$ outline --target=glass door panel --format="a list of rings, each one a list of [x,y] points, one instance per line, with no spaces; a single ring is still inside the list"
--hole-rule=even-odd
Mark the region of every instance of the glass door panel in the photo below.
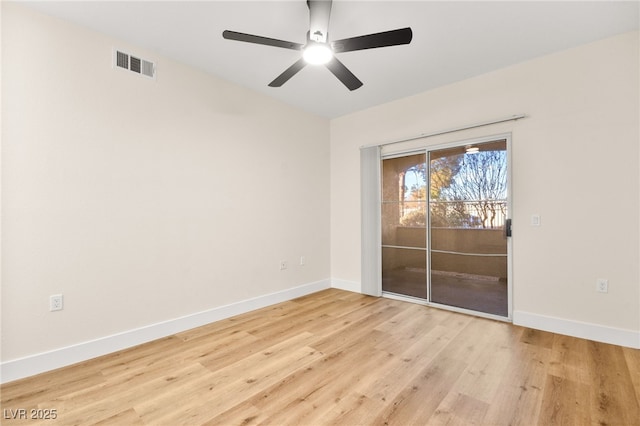
[[[506,139],[484,143],[437,150],[429,152],[430,178],[429,209],[430,220],[429,231],[429,265],[430,301],[436,303],[502,316],[508,316],[507,265],[507,241],[504,229],[507,217],[507,148]]]
[[[427,187],[426,154],[422,153],[383,160],[382,167],[382,291],[426,299],[427,297],[427,240],[426,236],[427,226]]]

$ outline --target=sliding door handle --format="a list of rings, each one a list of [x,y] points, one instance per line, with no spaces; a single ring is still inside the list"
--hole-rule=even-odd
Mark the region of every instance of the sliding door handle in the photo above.
[[[512,235],[512,219],[506,219],[505,224],[504,231],[505,237],[511,237]]]

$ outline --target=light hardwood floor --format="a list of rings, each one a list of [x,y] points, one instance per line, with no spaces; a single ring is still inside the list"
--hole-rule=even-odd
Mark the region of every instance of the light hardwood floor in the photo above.
[[[531,425],[640,425],[640,351],[532,330],[498,322],[383,298],[377,298],[331,289],[222,321],[69,367],[1,386],[3,417],[9,417],[19,409],[56,410],[57,420],[24,420],[3,418],[3,424],[236,425],[268,424],[273,425],[438,425],[442,424]]]

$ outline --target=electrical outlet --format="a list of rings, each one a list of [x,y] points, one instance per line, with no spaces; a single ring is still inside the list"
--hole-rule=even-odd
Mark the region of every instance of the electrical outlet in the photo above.
[[[306,262],[305,256],[301,256],[300,259],[299,265],[302,266],[304,266]]]
[[[51,295],[50,298],[50,311],[56,311],[63,310],[63,295],[61,294],[57,294],[55,295]]]
[[[596,290],[599,292],[603,293],[607,293],[608,291],[608,280],[606,279],[598,279],[596,285]]]
[[[280,261],[280,270],[286,270],[288,267],[288,262],[284,260],[282,261]]]

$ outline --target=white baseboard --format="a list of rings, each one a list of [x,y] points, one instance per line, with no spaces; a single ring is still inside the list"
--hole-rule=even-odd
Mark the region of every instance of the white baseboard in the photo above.
[[[171,335],[220,320],[313,293],[330,288],[332,283],[327,279],[238,302],[139,328],[38,354],[4,362],[0,364],[0,383],[5,383],[77,363]]]
[[[595,324],[553,317],[520,311],[514,311],[513,316],[513,323],[517,325],[550,332],[606,343],[638,349],[640,349],[640,331],[616,328]]]
[[[343,280],[339,279],[331,279],[331,287],[333,288],[359,293],[361,293],[361,285],[359,282]]]

